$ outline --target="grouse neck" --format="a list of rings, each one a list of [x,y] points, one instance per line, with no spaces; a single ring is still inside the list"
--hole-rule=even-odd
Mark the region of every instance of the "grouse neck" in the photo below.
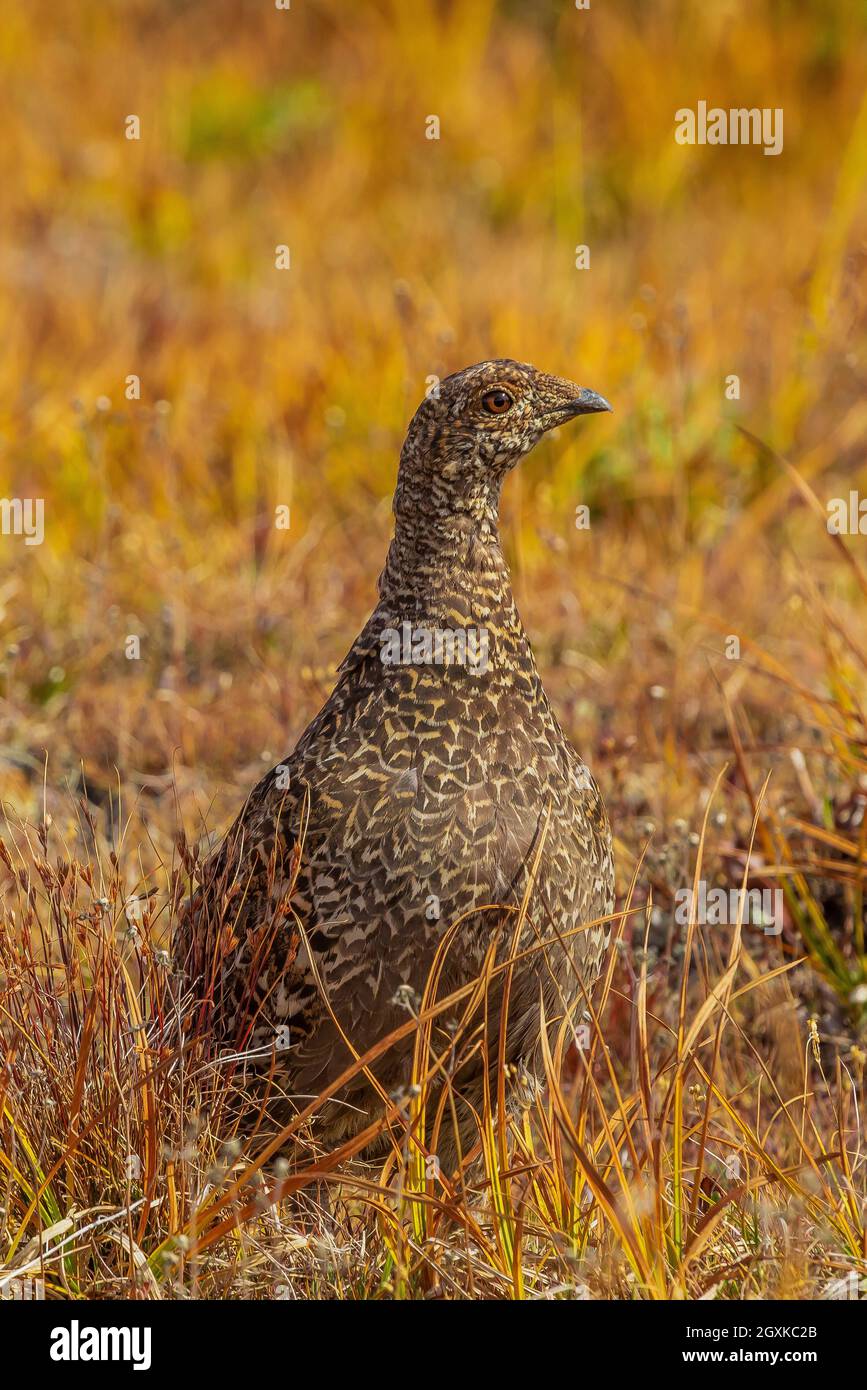
[[[497,525],[498,488],[483,499],[460,498],[450,509],[432,505],[433,498],[408,506],[406,494],[395,499],[395,532],[379,583],[380,600],[364,635],[365,646],[372,633],[400,634],[402,649],[423,650],[429,628],[434,654],[445,630],[485,646],[485,672],[521,669],[532,679],[538,679],[532,650],[515,604],[508,567],[502,552]]]
[[[395,501],[395,530],[380,583],[381,600],[422,605],[428,600],[437,605],[450,597],[482,600],[486,607],[508,608],[513,602],[509,570],[502,551],[498,529],[498,494],[454,497],[448,506],[439,505],[436,497],[406,499],[398,494]]]

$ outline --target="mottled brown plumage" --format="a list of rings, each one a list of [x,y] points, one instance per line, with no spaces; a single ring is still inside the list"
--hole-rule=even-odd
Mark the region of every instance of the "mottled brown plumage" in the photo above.
[[[506,957],[532,865],[535,876],[519,947],[548,943],[513,970],[505,1059],[532,1072],[538,1068],[541,998],[550,1020],[571,1009],[598,973],[606,929],[578,930],[613,911],[613,863],[609,828],[597,784],[564,736],[547,699],[515,603],[497,532],[499,494],[504,477],[545,432],[578,414],[611,409],[599,396],[511,359],[480,363],[450,377],[417,409],[403,447],[394,502],[395,532],[380,581],[377,607],[342,664],[337,686],[292,753],[259,783],[210,863],[181,945],[192,978],[210,995],[217,1036],[233,1048],[258,1049],[267,1067],[277,1041],[277,1075],[286,1094],[303,1102],[338,1077],[353,1059],[339,1032],[361,1053],[401,1023],[422,992],[438,942],[459,918],[438,991],[439,999],[478,975],[490,942],[500,941],[498,960]],[[370,1122],[380,1102],[361,1075],[323,1113],[320,1135],[334,1141]],[[480,1050],[455,1073],[462,1129],[481,1100],[484,1064]],[[387,1094],[408,1083],[412,1037],[372,1067]],[[488,994],[489,1035],[497,1042],[502,974]],[[439,1019],[433,1040],[447,1042],[449,1020]],[[224,923],[222,943],[213,933],[216,919]]]

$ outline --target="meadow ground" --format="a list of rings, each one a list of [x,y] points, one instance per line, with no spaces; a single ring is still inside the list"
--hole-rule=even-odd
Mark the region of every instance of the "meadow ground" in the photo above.
[[[867,496],[867,20],[859,8],[823,0],[664,0],[596,6],[380,0],[361,6],[139,1],[59,7],[37,0],[0,15],[0,313],[0,489],[7,499],[44,499],[44,543],[0,535],[0,889],[0,1286],[38,1275],[50,1297],[854,1297],[867,1291],[865,1108],[867,756],[867,554],[864,533],[829,534],[828,503]],[[425,1088],[392,1116],[395,1150],[383,1166],[318,1153],[313,1120],[296,1164],[274,1173],[254,1135],[231,1135],[206,1050],[178,1053],[170,927],[205,837],[223,830],[255,780],[288,750],[329,691],[335,669],[367,615],[390,531],[390,497],[403,430],[430,377],[497,354],[518,357],[602,391],[617,413],[547,439],[506,485],[502,530],[522,614],[560,721],[601,782],[616,834],[619,917],[582,1051],[561,1031],[545,1093],[524,1116],[483,1115],[480,1159],[452,1192],[427,1173],[406,1138]],[[676,143],[675,111],[699,103],[784,110],[784,150]],[[698,886],[781,890],[780,928],[677,920],[678,892]]]

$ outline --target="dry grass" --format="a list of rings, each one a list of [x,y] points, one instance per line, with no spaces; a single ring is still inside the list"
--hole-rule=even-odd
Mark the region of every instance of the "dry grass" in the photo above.
[[[51,1296],[624,1297],[817,1296],[866,1277],[864,1154],[867,591],[864,537],[827,534],[827,500],[866,490],[867,24],[853,6],[759,2],[524,7],[478,3],[295,7],[288,14],[250,3],[79,5],[69,16],[40,1],[0,18],[3,207],[0,211],[0,308],[7,326],[0,368],[1,493],[46,499],[45,544],[0,536],[0,792],[6,817],[0,911],[0,1281],[39,1262]],[[196,1035],[179,1048],[179,982],[163,952],[195,866],[185,845],[222,830],[254,780],[295,743],[369,609],[389,530],[389,498],[402,431],[428,377],[501,352],[574,376],[612,399],[617,413],[546,442],[508,484],[502,524],[519,603],[562,723],[598,774],[616,827],[620,894],[606,979],[593,996],[589,1047],[574,1048],[575,1020],[552,1021],[548,1091],[522,1116],[491,1103],[480,1120],[480,1154],[452,1191],[427,1173],[412,1131],[424,1103],[437,1030],[421,1026],[416,1084],[389,1116],[394,1148],[383,1166],[321,1154],[311,1113],[287,1171],[262,1163],[262,1141],[232,1133],[230,1077]],[[675,145],[673,111],[698,101],[785,108],[785,152]],[[693,882],[738,884],[785,889],[783,932],[674,922],[675,893]],[[591,270],[574,269],[575,244],[591,245]],[[122,138],[127,114],[141,116],[141,141]],[[273,268],[279,243],[291,245],[292,270]],[[441,116],[441,141],[423,139],[430,112]],[[273,527],[277,504],[291,504],[291,529]],[[573,526],[578,503],[591,507],[590,530]],[[128,375],[141,377],[141,400],[124,398]],[[740,400],[723,395],[729,373],[741,377]]]

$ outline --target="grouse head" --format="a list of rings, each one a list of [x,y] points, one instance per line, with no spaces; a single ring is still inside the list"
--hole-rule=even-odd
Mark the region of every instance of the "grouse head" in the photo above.
[[[605,398],[568,380],[541,372],[531,365],[508,359],[497,359],[476,364],[441,380],[415,412],[403,447],[397,500],[422,505],[425,512],[461,513],[496,510],[502,479],[546,432],[579,415],[612,410]]]

